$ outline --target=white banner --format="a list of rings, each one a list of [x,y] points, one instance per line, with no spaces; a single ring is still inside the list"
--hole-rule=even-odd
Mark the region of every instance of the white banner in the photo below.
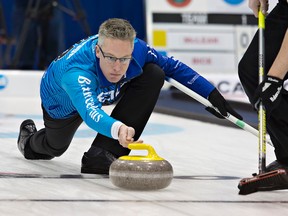
[[[43,71],[31,71],[9,70],[0,70],[0,113],[21,114],[41,113],[40,90],[40,84]]]
[[[236,74],[235,69],[236,65],[235,58],[234,54],[230,53],[224,53],[226,52],[221,53],[205,52],[207,53],[201,52],[192,51],[190,52],[168,52],[168,55],[171,56],[175,57],[177,59],[181,59],[181,61],[198,72],[200,73],[211,74],[211,75],[216,74]]]
[[[234,35],[232,31],[228,32],[228,31],[216,32],[212,32],[207,30],[199,30],[180,32],[182,31],[174,32],[168,32],[167,39],[167,48],[174,50],[191,50],[222,51],[232,51],[235,49],[234,45]]]

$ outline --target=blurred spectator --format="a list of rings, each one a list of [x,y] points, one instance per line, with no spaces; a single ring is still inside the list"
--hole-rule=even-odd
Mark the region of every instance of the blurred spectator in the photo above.
[[[13,34],[16,40],[16,44],[15,55],[12,64],[12,68],[23,69],[37,69],[41,70],[45,69],[52,60],[61,52],[65,49],[64,40],[64,22],[61,11],[52,4],[58,1],[50,0],[14,0],[12,20],[13,24]],[[27,31],[26,38],[22,33]],[[39,3],[39,8],[35,7],[37,3]]]
[[[0,0],[0,44],[5,43],[6,41],[7,35],[5,23],[2,5],[2,1]]]

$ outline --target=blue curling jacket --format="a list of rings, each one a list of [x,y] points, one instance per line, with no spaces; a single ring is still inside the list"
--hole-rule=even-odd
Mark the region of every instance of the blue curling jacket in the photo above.
[[[99,65],[99,60],[96,56],[95,47],[98,41],[98,35],[94,35],[80,41],[64,52],[50,64],[41,81],[40,94],[43,106],[49,115],[55,119],[65,119],[79,113],[84,122],[90,127],[103,135],[117,139],[113,131],[113,124],[119,122],[108,115],[101,109],[102,105],[108,105],[118,100],[120,89],[125,83],[134,78],[141,75],[143,66],[147,63],[152,62],[160,66],[164,71],[167,77],[173,78],[202,96],[206,99],[215,87],[209,82],[192,69],[183,63],[171,57],[167,57],[162,55],[143,41],[136,38],[134,43],[133,58],[128,68],[124,77],[117,83],[110,83],[104,76]]]

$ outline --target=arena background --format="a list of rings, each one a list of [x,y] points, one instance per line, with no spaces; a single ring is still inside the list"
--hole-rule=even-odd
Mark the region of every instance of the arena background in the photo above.
[[[99,26],[102,22],[108,18],[115,17],[124,18],[129,20],[133,25],[137,32],[138,38],[145,39],[146,32],[145,31],[145,17],[144,4],[145,0],[126,0],[122,1],[116,0],[101,1],[97,0],[80,0],[82,8],[85,12],[87,20],[91,29],[92,34],[96,34]],[[68,47],[74,43],[85,37],[85,35],[78,22],[68,15],[64,13],[63,14],[65,21],[65,46]],[[2,5],[9,34],[11,34],[12,29],[11,22],[13,0],[0,0],[0,5],[2,1]],[[73,0],[59,0],[58,2],[65,7],[76,11],[73,7]]]

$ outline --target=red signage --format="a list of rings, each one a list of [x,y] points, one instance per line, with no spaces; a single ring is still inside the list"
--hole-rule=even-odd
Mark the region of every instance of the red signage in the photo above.
[[[172,6],[179,7],[184,7],[188,5],[193,0],[167,0],[169,4],[170,3]]]

